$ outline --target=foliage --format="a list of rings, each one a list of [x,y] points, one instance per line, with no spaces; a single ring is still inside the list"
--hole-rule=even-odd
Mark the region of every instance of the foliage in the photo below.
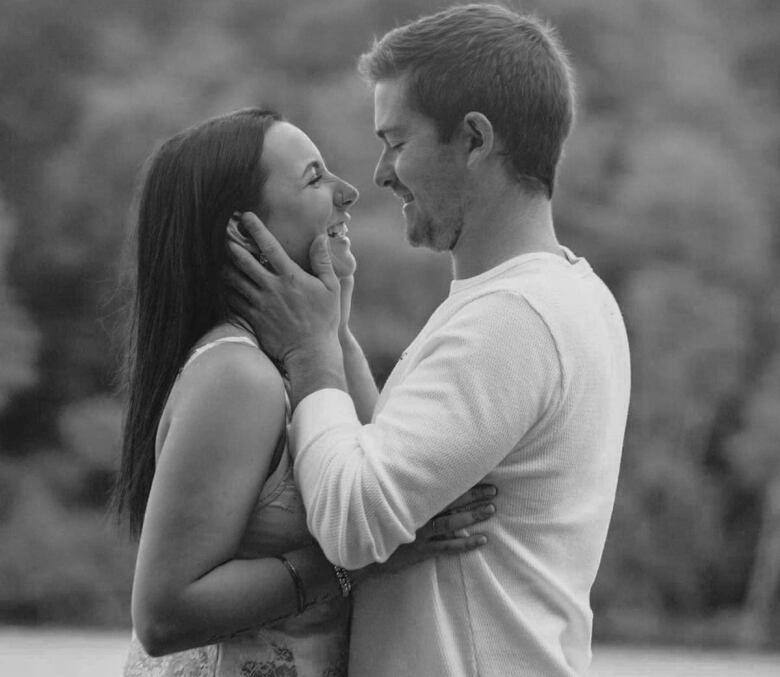
[[[38,376],[35,366],[35,361],[39,339],[39,335],[23,307],[19,305],[2,269],[0,269],[0,354],[3,358],[0,362],[0,410],[7,404],[14,391],[31,386],[36,382]],[[0,263],[7,260],[9,247],[15,233],[14,223],[4,204],[0,200]]]
[[[64,467],[70,461],[47,454],[2,469],[14,480],[15,499],[11,510],[5,510],[0,525],[0,539],[3,545],[0,555],[0,595],[4,620],[19,623],[51,623],[82,625],[125,624],[127,619],[135,549],[117,537],[115,529],[102,512],[74,505],[68,494],[79,482],[78,469]]]
[[[249,105],[274,105],[313,136],[331,167],[357,184],[363,196],[353,215],[352,240],[359,262],[354,325],[380,381],[448,288],[447,258],[407,248],[397,204],[371,183],[378,147],[373,135],[371,94],[354,73],[355,60],[372,38],[402,21],[449,4],[446,0],[304,0],[291,4],[269,0],[107,1],[0,0],[0,84],[0,185],[5,202],[0,219],[0,368],[0,592],[3,619],[126,623],[132,548],[118,541],[103,513],[121,421],[121,403],[115,397],[124,295],[118,284],[138,174],[157,141],[199,119]],[[578,76],[580,111],[556,188],[556,222],[561,240],[590,261],[618,296],[629,329],[633,363],[632,405],[613,522],[593,600],[597,635],[757,642],[757,623],[739,626],[740,608],[777,629],[777,591],[767,564],[775,552],[780,458],[777,409],[780,402],[780,316],[777,242],[780,91],[777,87],[780,5],[769,0],[604,0],[598,3],[529,0],[521,5],[552,19],[570,52]]]

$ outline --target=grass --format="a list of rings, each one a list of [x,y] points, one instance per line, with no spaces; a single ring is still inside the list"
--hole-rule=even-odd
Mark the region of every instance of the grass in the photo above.
[[[121,675],[129,632],[111,632],[18,628],[0,628],[0,674],[30,677],[48,677],[55,674],[59,677],[105,677]],[[594,660],[589,677],[721,677],[776,677],[780,672],[780,654],[768,654],[694,650],[671,648],[638,648],[596,645],[594,649]]]

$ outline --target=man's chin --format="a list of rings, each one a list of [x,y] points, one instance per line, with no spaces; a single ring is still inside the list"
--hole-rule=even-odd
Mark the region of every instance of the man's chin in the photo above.
[[[413,247],[428,247],[428,239],[425,232],[413,221],[409,221],[407,218],[406,238],[408,243]]]
[[[431,224],[426,227],[413,223],[407,225],[407,230],[406,234],[408,243],[413,247],[418,248],[422,247],[435,252],[444,252],[451,251],[457,242],[459,233],[450,233],[443,231],[437,231]]]

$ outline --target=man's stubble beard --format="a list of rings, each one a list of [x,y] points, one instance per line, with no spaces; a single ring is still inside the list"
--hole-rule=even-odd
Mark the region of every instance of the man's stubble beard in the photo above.
[[[437,252],[451,251],[457,243],[463,229],[464,217],[462,205],[458,205],[452,213],[435,220],[431,217],[419,218],[413,223],[407,225],[407,240],[412,247],[424,247]]]

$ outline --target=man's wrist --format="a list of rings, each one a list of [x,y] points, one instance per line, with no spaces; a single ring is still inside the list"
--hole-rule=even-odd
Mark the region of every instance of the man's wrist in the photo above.
[[[358,344],[348,325],[345,324],[339,327],[338,334],[339,341],[342,351],[354,348]]]
[[[343,366],[343,355],[340,343],[334,338],[327,341],[321,341],[314,345],[304,346],[290,353],[285,360],[284,364],[291,387],[291,402],[293,410],[308,395],[319,390],[330,388],[340,389],[347,392],[347,384]]]
[[[354,275],[350,275],[343,277],[339,278],[339,283],[342,291],[347,291],[352,292],[354,287],[355,281]]]
[[[342,335],[346,336],[350,334],[349,327],[349,322],[351,311],[351,302],[354,285],[354,277],[350,276],[340,279],[341,295],[341,315],[339,327],[339,338],[343,344]]]

